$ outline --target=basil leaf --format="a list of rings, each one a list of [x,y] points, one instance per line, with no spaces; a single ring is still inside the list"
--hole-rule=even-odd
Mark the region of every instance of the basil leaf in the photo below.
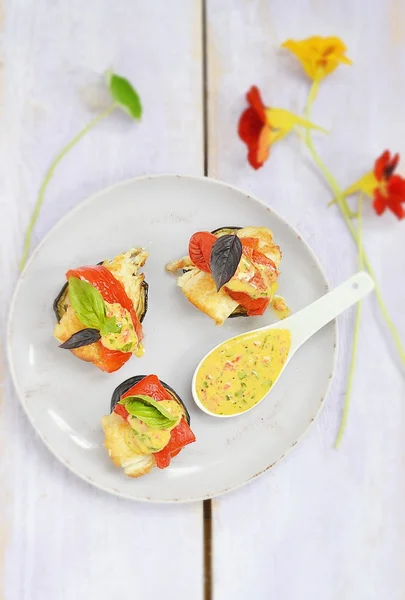
[[[153,429],[165,430],[174,427],[177,423],[177,419],[168,419],[162,415],[156,408],[149,406],[138,400],[132,400],[126,407],[129,413],[137,418]]]
[[[123,352],[127,352],[131,351],[132,345],[132,343],[129,343],[125,345],[120,348],[120,351]]]
[[[79,320],[87,327],[100,330],[102,335],[110,333],[119,333],[121,329],[116,323],[116,317],[107,318],[105,304],[100,292],[88,282],[75,277],[69,277],[69,294],[72,306]]]
[[[101,325],[100,330],[102,334],[102,335],[106,335],[110,333],[119,333],[121,330],[121,326],[119,326],[116,322],[116,318],[114,315],[113,317],[105,318],[105,320]]]
[[[138,94],[127,79],[110,72],[107,76],[109,89],[112,97],[132,118],[140,120],[142,113],[142,105]]]
[[[166,429],[173,428],[178,422],[178,417],[174,417],[158,402],[146,395],[135,395],[133,396],[129,396],[119,401],[119,403],[124,405],[128,412],[152,428],[157,429]]]
[[[99,291],[87,282],[75,277],[69,277],[69,294],[72,306],[77,316],[82,323],[88,327],[100,329],[100,326],[106,321],[106,314],[104,301]]]
[[[219,237],[212,247],[210,258],[210,265],[211,273],[216,285],[217,291],[219,291],[223,285],[229,281],[235,273],[239,264],[242,254],[242,245],[240,240],[236,234],[231,235],[226,235]]]
[[[97,329],[87,328],[75,333],[67,340],[62,344],[58,347],[65,349],[73,349],[81,347],[92,344],[100,340],[101,336],[99,331]]]

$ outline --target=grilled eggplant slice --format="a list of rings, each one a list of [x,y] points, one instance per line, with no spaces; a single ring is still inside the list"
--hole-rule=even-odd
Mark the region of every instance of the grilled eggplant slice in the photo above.
[[[140,375],[129,378],[117,386],[112,395],[110,407],[111,413],[114,408],[121,398],[127,391],[146,377],[146,375]],[[188,411],[184,403],[178,395],[173,388],[172,388],[166,383],[159,379],[159,380],[163,387],[167,390],[174,400],[176,400],[182,407],[184,411],[186,420],[189,425],[190,423],[190,416]]]
[[[55,299],[53,303],[53,308],[58,324],[66,311],[69,305],[68,292],[68,287],[69,283],[66,282]]]
[[[238,305],[238,307],[230,314],[228,318],[247,317],[248,317],[248,315],[246,309],[240,305]]]
[[[53,309],[58,323],[66,311],[70,303],[68,295],[68,288],[69,284],[67,281],[53,302]],[[141,323],[143,322],[148,308],[148,296],[149,286],[147,282],[143,281],[141,284],[141,292],[138,304],[135,308],[136,315]],[[97,264],[103,264],[102,262]]]
[[[220,227],[210,232],[218,237],[220,237],[224,235],[231,235],[237,230],[239,230],[243,228],[240,226],[228,226],[224,227]]]
[[[149,287],[148,283],[144,280],[141,284],[141,288],[142,288],[139,302],[137,307],[135,307],[135,311],[141,324],[144,319],[148,309],[148,299]]]

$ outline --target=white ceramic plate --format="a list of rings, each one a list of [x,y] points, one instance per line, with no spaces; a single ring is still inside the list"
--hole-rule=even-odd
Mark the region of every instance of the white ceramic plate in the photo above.
[[[213,418],[198,410],[191,397],[191,378],[196,365],[207,351],[228,337],[274,321],[270,310],[264,317],[231,319],[221,328],[190,304],[176,285],[176,278],[165,272],[165,263],[185,255],[190,236],[197,230],[209,230],[228,225],[260,225],[270,227],[283,253],[279,290],[295,312],[327,292],[327,283],[317,259],[295,230],[266,205],[233,187],[211,179],[175,176],[159,176],[131,180],[104,191],[84,202],[66,216],[48,235],[34,253],[17,286],[10,315],[8,345],[10,368],[22,405],[39,436],[60,461],[84,480],[108,492],[138,500],[166,502],[190,501],[212,497],[229,491],[248,482],[275,464],[304,434],[322,406],[333,372],[336,342],[336,325],[330,324],[312,338],[298,353],[267,400],[245,415],[227,420]],[[107,374],[60,349],[52,334],[55,319],[51,305],[65,280],[65,272],[72,267],[94,263],[122,252],[132,246],[145,246],[151,254],[144,270],[149,284],[149,309],[144,322],[146,355],[141,359],[132,358],[118,373]],[[166,470],[155,469],[140,479],[128,479],[110,460],[104,447],[100,418],[109,412],[111,394],[119,383],[133,375],[155,373],[178,392],[188,407],[197,441],[184,449]]]

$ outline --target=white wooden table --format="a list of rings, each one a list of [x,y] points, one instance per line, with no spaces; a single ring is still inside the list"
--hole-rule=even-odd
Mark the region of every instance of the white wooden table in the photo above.
[[[245,149],[235,134],[246,91],[254,82],[261,87],[266,103],[302,112],[308,85],[289,55],[278,48],[287,37],[336,34],[344,38],[355,66],[340,68],[322,87],[313,117],[332,134],[319,139],[318,149],[343,186],[350,183],[369,167],[385,147],[405,155],[405,6],[402,0],[342,0],[333,3],[316,0],[205,0],[156,0],[147,2],[140,0],[4,0],[2,68],[0,72],[2,169],[0,180],[1,297],[2,331],[18,272],[23,236],[42,177],[52,157],[93,116],[92,88],[101,72],[110,67],[129,78],[140,92],[145,113],[139,126],[117,115],[98,125],[61,164],[50,186],[35,233],[35,244],[68,210],[89,195],[120,180],[147,173],[203,174],[206,160],[208,175],[235,184],[260,196],[296,226],[317,253],[333,285],[339,283],[356,269],[355,249],[336,210],[325,208],[330,194],[306,158],[298,140],[292,138],[275,148],[268,164],[256,174],[246,163]],[[205,590],[205,598],[244,600],[402,600],[405,596],[404,564],[405,542],[405,382],[373,301],[365,303],[358,363],[348,428],[340,452],[332,450],[345,389],[353,314],[341,318],[338,372],[323,413],[299,447],[280,464],[253,484],[212,502],[212,582]],[[0,417],[0,599],[13,600],[75,600],[129,598],[198,600],[204,597],[203,505],[159,506],[132,503],[99,492],[73,476],[52,457],[37,438],[24,415],[5,371]],[[369,209],[365,218],[365,241],[398,328],[405,340],[405,227],[388,216],[379,219]],[[206,91],[204,95],[204,30],[206,34]]]

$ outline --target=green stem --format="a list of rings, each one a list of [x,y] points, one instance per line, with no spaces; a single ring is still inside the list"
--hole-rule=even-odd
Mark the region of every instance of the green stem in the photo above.
[[[90,129],[107,116],[118,106],[115,102],[98,115],[71,140],[60,152],[55,158],[48,169],[40,188],[35,206],[26,232],[22,257],[19,266],[20,270],[23,269],[27,260],[31,244],[32,235],[33,229],[37,220],[44,198],[45,192],[57,166],[65,155],[77,144],[84,135],[88,133]]]
[[[354,375],[357,353],[360,327],[361,307],[361,302],[357,303],[352,346],[352,351],[346,392],[342,418],[335,442],[335,448],[338,449],[341,443],[345,431],[348,418]],[[362,224],[363,196],[360,193],[358,207],[358,232],[357,241],[359,270],[363,270],[364,266],[363,255],[362,232],[363,231]]]
[[[319,89],[320,82],[318,81],[314,81],[310,89],[305,110],[305,115],[308,120],[312,110],[312,106],[317,96]],[[306,131],[306,139],[307,143],[310,142],[310,131],[308,128]]]
[[[352,237],[355,243],[358,245],[357,232],[350,218],[350,212],[344,198],[343,192],[336,180],[325,165],[314,147],[312,139],[311,132],[307,130],[306,144],[312,158],[331,188],[341,213]],[[405,350],[403,346],[399,335],[393,322],[383,299],[381,289],[377,282],[375,273],[372,267],[369,259],[363,248],[362,251],[364,264],[374,281],[376,298],[383,317],[391,334],[401,360],[405,365]],[[315,96],[318,84],[315,81],[310,92],[308,98],[306,113],[307,118],[311,117],[307,107],[311,108],[310,99],[314,94],[312,90],[315,86]]]
[[[305,141],[313,156],[313,158],[332,190],[339,188],[338,183],[330,172],[325,166],[316,151],[313,145],[311,133],[307,128]],[[305,110],[305,116],[309,121],[313,104],[319,91],[320,81],[314,81],[310,89]],[[347,201],[342,192],[341,193],[341,204],[348,218],[354,216],[350,210]]]

